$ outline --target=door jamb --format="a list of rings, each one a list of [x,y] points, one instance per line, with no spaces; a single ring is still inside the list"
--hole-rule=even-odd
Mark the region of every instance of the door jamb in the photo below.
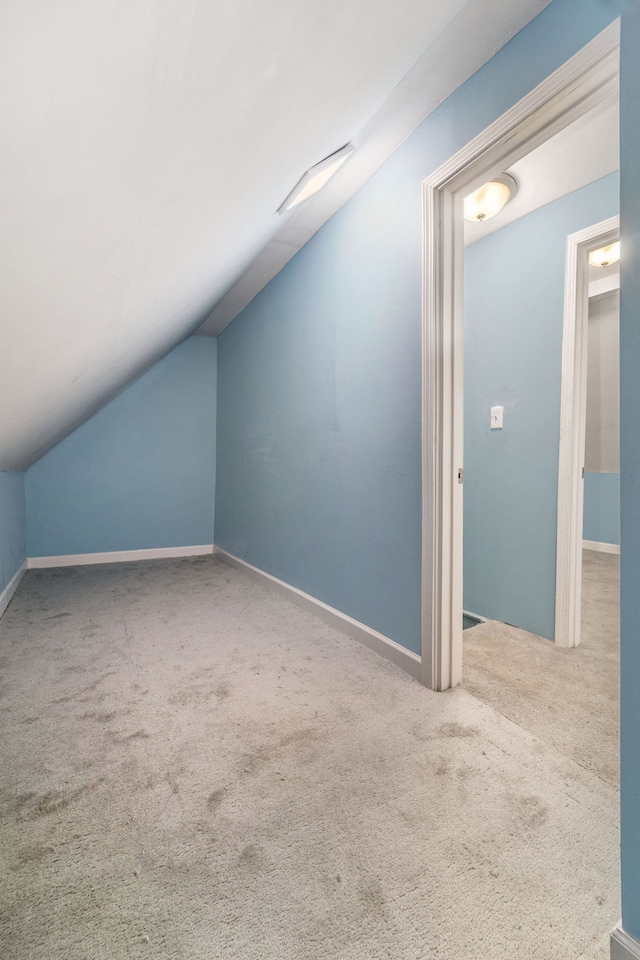
[[[564,321],[563,329],[561,405],[558,483],[555,643],[563,647],[577,646],[580,641],[581,613],[582,560],[585,436],[587,385],[588,305],[588,251],[620,239],[620,217],[615,216],[567,237]]]
[[[504,170],[592,108],[618,93],[619,20],[611,25],[430,176],[423,184],[423,243],[422,450],[422,525],[421,680],[433,690],[444,690],[459,683],[462,675],[462,455],[463,451],[462,368],[462,266],[463,254],[462,197],[497,173]]]

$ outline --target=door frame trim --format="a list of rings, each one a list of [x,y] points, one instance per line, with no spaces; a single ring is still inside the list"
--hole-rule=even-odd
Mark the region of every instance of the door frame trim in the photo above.
[[[490,177],[503,170],[594,107],[618,93],[619,25],[618,19],[438,169],[423,184],[422,403],[422,500],[421,681],[433,690],[445,690],[459,683],[462,675],[462,486],[457,480],[463,465],[462,265],[463,255],[462,198]]]
[[[620,217],[615,216],[568,236],[566,254],[565,297],[563,332],[557,528],[555,638],[555,644],[564,647],[576,646],[580,643],[582,570],[585,436],[587,390],[589,281],[588,276],[588,252],[620,238]]]

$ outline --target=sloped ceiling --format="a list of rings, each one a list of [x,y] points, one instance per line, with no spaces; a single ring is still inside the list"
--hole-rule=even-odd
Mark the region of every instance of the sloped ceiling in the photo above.
[[[283,226],[275,211],[304,170],[348,141],[375,146],[354,162],[325,201],[311,201],[289,218],[286,260],[368,176],[423,117],[550,1],[536,0],[327,0],[313,4],[292,0],[106,0],[100,4],[78,0],[5,0],[0,9],[0,114],[4,136],[1,153],[0,470],[23,470],[213,314],[212,309],[232,291],[209,334],[223,328],[260,286],[264,265],[255,273],[256,258]],[[238,299],[238,285],[254,263],[254,278]]]

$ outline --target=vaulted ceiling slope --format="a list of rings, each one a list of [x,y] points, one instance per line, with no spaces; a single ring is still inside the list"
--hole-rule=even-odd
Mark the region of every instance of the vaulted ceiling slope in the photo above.
[[[0,9],[0,114],[4,136],[0,154],[2,271],[0,329],[0,470],[24,470],[210,316],[202,331],[215,335],[440,101],[459,85],[550,1],[540,0],[326,0],[314,4],[291,0],[153,0],[87,3],[82,0],[5,0]],[[275,211],[304,170],[351,139],[359,148],[324,198],[309,202],[283,223]]]

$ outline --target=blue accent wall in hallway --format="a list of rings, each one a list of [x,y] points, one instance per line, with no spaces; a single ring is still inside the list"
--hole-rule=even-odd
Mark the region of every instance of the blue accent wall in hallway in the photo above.
[[[465,251],[464,310],[465,473],[464,502],[464,608],[481,616],[506,622],[549,639],[554,638],[558,459],[560,431],[560,403],[566,236],[619,213],[619,177],[614,173],[547,205],[468,246]],[[495,405],[504,406],[504,429],[490,430],[490,408]]]
[[[26,560],[26,522],[24,474],[0,472],[0,595]]]
[[[590,541],[619,545],[620,541],[620,476],[616,473],[585,473],[584,482],[584,510],[583,539]]]
[[[29,469],[26,475],[28,556],[35,557],[208,544],[213,542],[215,459],[216,341],[210,338],[190,337]]]
[[[618,10],[597,0],[556,0],[444,103],[418,129],[355,196],[315,236],[265,288],[219,338],[218,471],[216,506],[216,544],[354,617],[414,651],[420,649],[421,405],[421,202],[422,180],[608,25]]]

